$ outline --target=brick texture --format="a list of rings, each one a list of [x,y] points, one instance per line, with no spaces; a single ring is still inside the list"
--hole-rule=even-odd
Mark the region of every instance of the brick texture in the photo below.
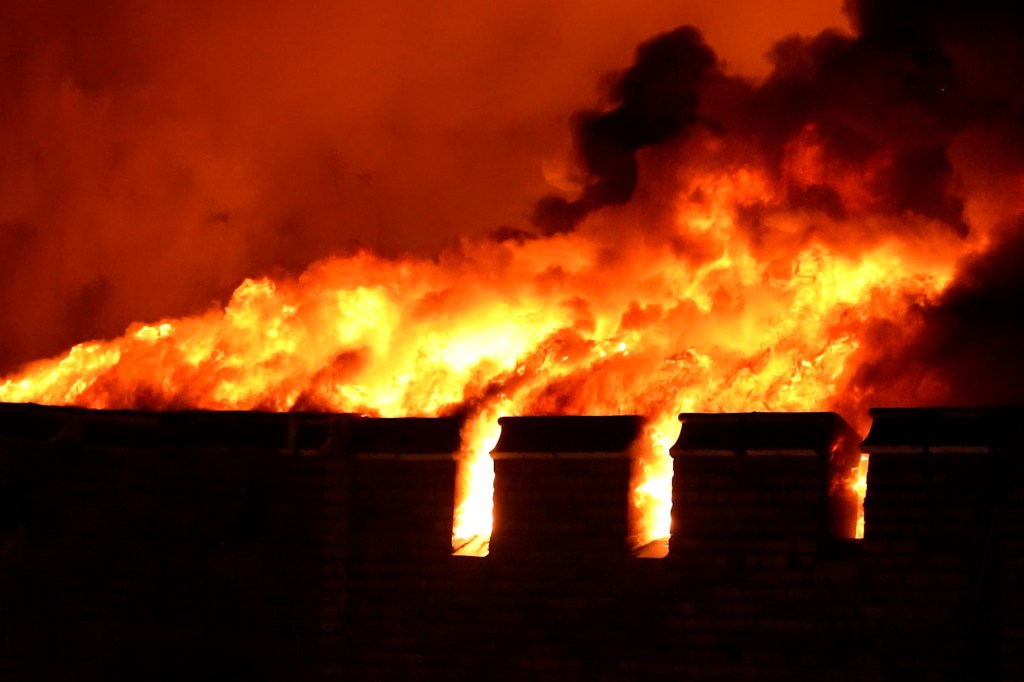
[[[507,419],[495,454],[495,529],[488,557],[452,556],[451,536],[459,420],[372,420],[350,415],[104,412],[5,404],[0,409],[0,680],[622,680],[1007,681],[1024,679],[1024,494],[1019,410],[878,410],[863,448],[871,454],[864,540],[848,540],[850,500],[837,497],[830,480],[858,454],[846,426],[833,415],[686,415],[674,455],[673,533],[667,558],[636,558],[627,545],[632,446],[642,425],[636,417]]]

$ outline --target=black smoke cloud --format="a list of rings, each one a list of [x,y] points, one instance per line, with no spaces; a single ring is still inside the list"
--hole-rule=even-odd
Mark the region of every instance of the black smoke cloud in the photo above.
[[[587,178],[581,197],[571,201],[559,196],[547,196],[539,202],[534,213],[534,223],[548,234],[572,230],[586,214],[602,207],[626,203],[633,196],[638,180],[636,153],[639,149],[675,138],[686,128],[698,121],[696,87],[703,78],[720,75],[715,55],[696,28],[684,26],[643,44],[637,51],[635,63],[617,79],[610,97],[615,107],[609,111],[581,111],[574,116],[573,124],[576,149]]]
[[[546,233],[572,229],[596,212],[650,198],[644,155],[663,151],[661,172],[690,161],[672,153],[700,134],[717,138],[766,165],[785,189],[783,205],[743,205],[741,215],[752,239],[770,247],[773,211],[818,215],[816,236],[853,249],[899,230],[921,240],[969,240],[992,231],[992,250],[978,256],[946,299],[915,311],[902,330],[874,330],[880,348],[897,335],[914,341],[902,357],[922,372],[923,399],[965,401],[999,376],[983,359],[1007,352],[1015,333],[1010,305],[1020,291],[1010,256],[1020,224],[1024,136],[1024,5],[1017,2],[862,0],[845,6],[854,33],[822,29],[830,16],[771,47],[771,69],[752,81],[728,68],[742,47],[761,52],[784,28],[777,24],[754,40],[752,25],[787,13],[792,21],[828,3],[778,2],[763,19],[728,2],[686,3],[700,10],[688,18],[669,0],[626,10],[588,4],[520,3],[515,11],[479,8],[458,13],[422,10],[419,3],[383,2],[367,6],[262,0],[240,14],[231,2],[78,3],[44,0],[0,4],[0,249],[0,371],[90,337],[118,334],[130,321],[194,312],[227,295],[239,279],[279,267],[294,271],[357,240],[389,254],[433,252],[462,235],[494,230],[522,239],[529,221]],[[563,144],[563,124],[571,111],[580,192],[533,201],[546,191],[537,167]],[[604,107],[587,109],[594,75],[622,62],[639,37],[685,20],[711,26],[707,42],[695,28],[679,28],[641,44],[632,67],[613,77]],[[794,173],[789,160],[794,142],[807,138],[841,174]],[[882,351],[859,380],[864,391],[896,385]],[[866,191],[851,197],[843,178],[861,179]],[[723,59],[710,48],[733,45]]]
[[[1024,223],[1019,192],[1024,183],[1024,88],[1024,4],[994,0],[970,3],[954,0],[935,2],[853,0],[848,7],[863,50],[897,59],[904,67],[897,82],[923,120],[917,155],[910,155],[891,180],[891,208],[911,210],[936,218],[956,230],[967,231],[968,224],[957,225],[956,217],[964,215],[964,202],[956,193],[958,189],[974,199],[976,223],[991,236],[987,248],[964,263],[954,283],[937,303],[915,309],[897,334],[908,334],[913,341],[893,356],[882,353],[863,367],[854,387],[873,396],[873,404],[961,404],[988,405],[1024,402],[1024,321],[1018,311],[1024,298]],[[990,219],[986,208],[1003,203],[996,195],[1007,192],[1018,197]],[[880,349],[891,347],[879,333]]]
[[[775,69],[757,85],[723,74],[717,59],[696,28],[687,26],[656,37],[638,48],[634,65],[615,80],[606,110],[583,110],[573,117],[574,138],[583,187],[580,197],[547,196],[537,204],[533,221],[545,233],[572,229],[592,210],[628,202],[637,188],[637,151],[686,136],[699,127],[717,131],[767,159],[781,178],[789,143],[810,129],[829,162],[868,177],[869,201],[856,206],[826,179],[790,184],[787,208],[824,210],[841,221],[868,214],[896,217],[911,215],[940,223],[950,232],[964,237],[969,232],[963,198],[948,152],[955,137],[970,125],[1005,117],[1006,106],[1016,107],[1020,49],[1007,26],[1020,24],[1021,11],[1008,4],[969,6],[962,3],[865,2],[847,7],[862,34],[854,36],[829,29],[813,37],[794,36],[778,42],[769,54]],[[1002,41],[990,42],[996,26]],[[1008,76],[992,78],[989,68]]]
[[[604,207],[648,200],[638,188],[638,156],[645,147],[686,148],[686,140],[701,132],[763,161],[785,192],[782,204],[740,206],[740,216],[753,242],[773,245],[769,218],[773,212],[824,216],[815,227],[815,236],[852,251],[891,237],[968,246],[991,241],[985,251],[965,262],[956,282],[939,302],[915,306],[902,325],[882,324],[868,331],[867,360],[850,389],[871,404],[906,404],[1024,402],[1024,336],[1019,308],[1024,297],[1024,222],[1020,218],[1024,166],[1024,3],[996,1],[850,0],[845,7],[855,33],[826,30],[811,37],[793,36],[778,42],[769,53],[774,69],[758,83],[726,74],[696,28],[685,27],[657,36],[638,48],[634,65],[616,78],[605,110],[584,110],[574,117],[574,137],[582,188],[579,197],[547,196],[537,204],[533,222],[543,233],[572,230],[591,213]],[[830,173],[793,172],[793,145],[809,141],[819,148]],[[852,178],[862,189],[852,193],[842,185]],[[678,152],[672,159],[679,168],[690,161]],[[671,163],[652,173],[671,174]]]
[[[753,92],[746,110],[758,112],[758,121],[736,122],[760,140],[768,157],[781,162],[787,142],[811,126],[831,164],[861,169],[880,155],[887,155],[891,160],[874,174],[870,183],[872,198],[866,206],[848,206],[840,198],[836,211],[847,218],[859,211],[896,216],[908,213],[940,221],[957,234],[966,234],[962,200],[955,192],[955,180],[946,152],[958,125],[950,72],[945,64],[915,61],[908,52],[876,45],[862,39],[825,33],[812,40],[793,39],[777,46],[772,54],[777,68],[764,85]],[[839,197],[841,192],[825,183],[790,188],[789,199],[793,208],[805,208],[805,197],[823,193]]]
[[[871,405],[904,407],[948,404],[982,406],[1024,403],[1024,327],[1018,312],[1024,297],[1024,215],[1005,227],[1003,235],[989,250],[966,262],[957,282],[934,305],[913,307],[901,324],[882,323],[869,331],[868,342],[875,347],[874,359],[860,367],[853,383],[858,399]]]
[[[958,282],[946,295],[940,304],[924,311],[925,365],[942,367],[952,396],[983,404],[1024,403],[1024,323],[1019,312],[1024,296],[1024,218],[1022,215],[989,251],[970,262]]]
[[[225,299],[244,277],[300,271],[314,260],[362,245],[386,255],[434,256],[453,242],[503,227],[508,236],[528,227],[532,206],[547,189],[543,170],[567,148],[565,124],[571,114],[593,100],[593,83],[600,74],[622,65],[642,38],[685,22],[698,22],[735,69],[759,74],[768,66],[761,55],[779,36],[791,31],[814,32],[842,21],[837,0],[806,6],[804,0],[779,0],[765,13],[754,0],[648,0],[641,4],[530,0],[513,3],[445,3],[391,0],[360,3],[319,0],[257,0],[242,7],[234,0],[4,0],[0,10],[0,373],[12,370],[21,362],[58,353],[76,342],[119,335],[131,322],[197,313]]]

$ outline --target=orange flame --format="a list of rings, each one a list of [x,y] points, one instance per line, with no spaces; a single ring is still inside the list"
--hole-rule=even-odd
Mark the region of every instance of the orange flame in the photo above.
[[[120,339],[79,344],[60,357],[31,364],[0,382],[0,401],[79,405],[97,408],[327,410],[386,416],[422,416],[467,412],[453,542],[458,547],[490,533],[491,450],[498,434],[497,417],[502,414],[641,414],[650,421],[633,501],[642,510],[637,544],[668,536],[671,478],[667,449],[679,428],[674,416],[681,411],[813,410],[852,407],[846,391],[858,366],[867,358],[865,330],[879,320],[898,321],[910,306],[931,300],[950,284],[963,244],[923,248],[911,238],[882,238],[854,249],[814,236],[813,223],[823,216],[786,213],[781,206],[773,218],[771,244],[763,244],[738,224],[741,205],[780,206],[781,191],[753,165],[716,163],[725,169],[680,175],[673,220],[642,232],[641,218],[616,209],[596,214],[576,232],[520,242],[464,241],[436,259],[387,259],[365,252],[318,261],[296,280],[248,279],[239,286],[225,308],[192,317],[132,325]],[[819,162],[811,150],[794,162],[797,173],[814,175]],[[633,239],[622,240],[621,224],[629,223]]]
[[[674,443],[679,431],[678,417],[674,412],[661,415],[646,424],[640,445],[640,451],[635,459],[638,470],[634,476],[633,505],[637,515],[634,524],[636,536],[632,544],[638,548],[647,548],[642,555],[657,557],[663,556],[668,552],[667,540],[671,531],[673,461],[668,451]]]
[[[454,513],[453,534],[453,547],[457,554],[481,556],[486,555],[493,524],[493,491],[494,469],[490,454],[500,436],[500,426],[494,409],[487,409],[467,420],[462,431],[463,450],[460,454],[460,464],[457,479],[457,505]]]
[[[860,503],[858,511],[856,530],[855,537],[859,539],[864,538],[865,530],[864,501],[866,497],[867,489],[867,480],[869,461],[869,455],[865,452],[860,458],[854,479],[850,487],[855,492]]]

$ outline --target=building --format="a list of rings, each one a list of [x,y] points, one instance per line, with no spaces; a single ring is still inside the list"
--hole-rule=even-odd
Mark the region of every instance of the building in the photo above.
[[[859,447],[870,454],[865,539],[849,540],[851,500],[835,494],[830,471],[856,454],[857,437],[838,416],[827,414],[686,415],[674,455],[673,534],[666,557],[637,557],[626,544],[632,444],[642,425],[637,417],[507,418],[495,450],[495,527],[487,557],[453,556],[451,528],[460,422],[456,419],[372,419],[350,415],[181,412],[108,412],[30,405],[0,405],[0,680],[835,680],[1024,680],[1024,411],[1017,409],[874,409],[872,429]]]

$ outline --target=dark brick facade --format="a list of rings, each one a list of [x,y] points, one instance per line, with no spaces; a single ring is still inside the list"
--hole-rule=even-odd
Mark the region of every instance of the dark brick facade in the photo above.
[[[488,557],[452,556],[450,535],[460,423],[453,419],[370,419],[347,415],[232,413],[126,413],[3,404],[0,408],[0,680],[836,680],[1024,680],[1024,480],[1020,410],[876,410],[864,450],[871,453],[864,541],[848,540],[852,500],[832,494],[829,478],[857,458],[856,435],[834,414],[683,415],[683,431],[674,449],[673,536],[666,558],[635,558],[628,548],[631,451],[642,425],[636,417],[508,418],[495,451],[495,528]]]

